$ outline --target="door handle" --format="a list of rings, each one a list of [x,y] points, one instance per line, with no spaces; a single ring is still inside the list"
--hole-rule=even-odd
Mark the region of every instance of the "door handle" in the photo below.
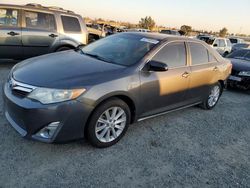
[[[217,66],[215,66],[213,70],[214,71],[218,71],[219,70]]]
[[[190,73],[188,72],[186,72],[182,74],[182,77],[187,78],[189,77]]]
[[[54,38],[58,37],[58,35],[54,34],[50,34],[49,37]]]
[[[6,34],[9,34],[7,35],[14,36],[18,35],[20,34],[13,31],[10,32]]]

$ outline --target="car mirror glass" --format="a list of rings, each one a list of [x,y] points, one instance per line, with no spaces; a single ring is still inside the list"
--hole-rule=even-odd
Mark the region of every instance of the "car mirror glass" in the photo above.
[[[160,72],[164,72],[168,70],[168,66],[164,63],[152,60],[148,62],[147,66],[147,70],[150,71]]]

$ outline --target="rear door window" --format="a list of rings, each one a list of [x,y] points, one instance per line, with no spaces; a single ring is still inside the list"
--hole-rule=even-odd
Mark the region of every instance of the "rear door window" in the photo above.
[[[202,44],[196,43],[189,43],[191,55],[192,63],[192,65],[194,65],[207,64],[209,62],[208,51]]]
[[[182,67],[186,65],[186,59],[187,61],[186,54],[186,48],[184,42],[173,42],[175,43],[171,43],[162,48],[152,59],[152,60],[160,62],[167,64],[169,68],[175,68]]]
[[[65,32],[81,32],[81,28],[78,18],[69,16],[61,16],[63,25],[63,28]]]
[[[43,30],[52,31],[56,30],[56,24],[54,15],[45,13],[37,12],[25,11],[25,18],[26,28],[42,29]]]
[[[0,8],[0,26],[17,26],[18,24],[18,10],[8,9],[6,9]]]

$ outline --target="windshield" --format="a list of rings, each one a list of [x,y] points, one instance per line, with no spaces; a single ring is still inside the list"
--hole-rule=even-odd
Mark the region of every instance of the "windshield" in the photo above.
[[[227,58],[241,59],[244,60],[250,61],[250,50],[240,50],[233,52],[233,53],[228,55]]]
[[[132,65],[136,63],[140,60],[155,46],[159,43],[159,41],[154,39],[147,38],[140,35],[130,34],[117,34],[97,41],[83,48],[82,49],[82,53],[107,62],[120,65],[128,66]]]

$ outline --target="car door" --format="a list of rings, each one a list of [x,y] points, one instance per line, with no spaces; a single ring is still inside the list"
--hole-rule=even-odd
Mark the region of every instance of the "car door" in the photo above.
[[[226,41],[223,39],[219,39],[219,51],[218,52],[222,55],[225,53],[226,49]]]
[[[229,39],[224,40],[226,41],[226,43],[225,52],[227,52],[227,54],[224,53],[224,55],[226,55],[229,54],[232,50],[232,45]]]
[[[210,86],[216,82],[214,79],[218,77],[218,67],[218,63],[216,59],[203,44],[195,42],[189,42],[188,44],[189,48],[191,64],[190,69],[191,67],[190,83],[189,90],[187,96],[189,100],[190,103],[193,103],[202,101],[208,94],[210,90]]]
[[[22,51],[21,32],[22,34],[21,27],[20,10],[13,8],[1,8],[0,6],[0,58],[3,59],[7,58],[8,59],[19,59],[22,55]]]
[[[221,54],[222,53],[220,45],[220,40],[219,39],[215,39],[213,44],[213,48],[219,53]]]
[[[22,30],[22,41],[24,48],[24,55],[26,58],[40,55],[48,53],[55,43],[59,42],[59,34],[57,33],[57,29],[55,15],[49,13],[36,11],[24,10],[23,13],[24,26]]]
[[[186,46],[184,42],[172,42],[165,45],[153,56],[151,60],[167,64],[168,68],[167,72],[158,72],[146,71],[142,70],[140,73],[141,85],[141,95],[142,117],[159,113],[166,111],[185,105],[186,95],[189,84],[189,79],[190,69],[187,63],[188,62],[187,57]]]

